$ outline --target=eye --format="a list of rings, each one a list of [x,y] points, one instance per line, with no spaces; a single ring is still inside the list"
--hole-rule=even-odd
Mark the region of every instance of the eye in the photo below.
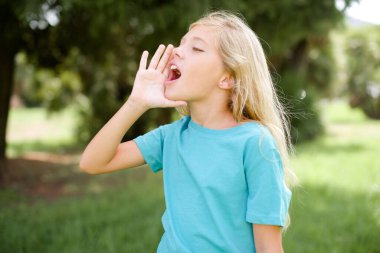
[[[191,48],[194,50],[192,51],[205,52],[203,50],[195,47]]]

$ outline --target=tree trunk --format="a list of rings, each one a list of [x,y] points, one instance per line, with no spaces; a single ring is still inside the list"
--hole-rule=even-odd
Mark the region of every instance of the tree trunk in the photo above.
[[[4,183],[6,178],[6,131],[7,125],[8,115],[10,104],[10,100],[12,92],[13,86],[13,81],[15,62],[14,63],[15,54],[14,45],[13,45],[7,41],[0,40],[0,185]]]

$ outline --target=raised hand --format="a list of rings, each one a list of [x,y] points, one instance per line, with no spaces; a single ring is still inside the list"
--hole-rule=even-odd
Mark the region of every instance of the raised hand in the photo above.
[[[164,107],[174,107],[186,105],[186,101],[176,101],[168,100],[164,95],[164,82],[168,74],[169,69],[167,65],[173,49],[173,46],[169,44],[166,48],[166,51],[164,45],[160,45],[156,51],[149,64],[148,68],[145,66],[147,65],[148,51],[144,51],[141,58],[140,62],[139,69],[136,75],[134,85],[131,93],[130,98],[139,103],[147,108]]]

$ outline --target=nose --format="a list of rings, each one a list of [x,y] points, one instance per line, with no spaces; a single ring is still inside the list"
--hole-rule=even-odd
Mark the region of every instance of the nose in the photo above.
[[[183,58],[183,54],[182,50],[180,46],[176,47],[173,49],[173,57]]]

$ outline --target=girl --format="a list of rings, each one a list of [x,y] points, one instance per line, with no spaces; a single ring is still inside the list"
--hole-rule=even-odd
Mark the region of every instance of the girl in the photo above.
[[[155,173],[162,170],[163,174],[166,209],[162,217],[162,223],[165,231],[159,244],[157,252],[167,253],[174,252],[218,253],[225,252],[283,252],[281,232],[286,223],[291,193],[288,187],[291,173],[288,169],[289,132],[282,108],[276,96],[263,50],[257,37],[244,21],[236,15],[222,11],[210,13],[192,24],[178,47],[160,45],[147,66],[148,51],[143,52],[132,91],[127,101],[91,141],[85,150],[80,162],[80,168],[87,173],[98,174],[148,164]],[[144,112],[154,107],[176,107],[184,117],[177,121],[160,127],[134,139],[120,144],[123,135]]]

